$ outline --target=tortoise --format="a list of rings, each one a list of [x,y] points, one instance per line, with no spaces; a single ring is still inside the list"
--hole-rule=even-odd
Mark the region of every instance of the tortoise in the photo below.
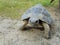
[[[51,38],[50,29],[51,31],[51,25],[53,22],[53,17],[52,19],[51,14],[46,10],[48,9],[46,9],[40,4],[35,4],[37,5],[33,6],[26,11],[22,16],[21,19],[24,23],[22,27],[19,29],[23,30],[24,28],[28,23],[34,26],[41,25],[43,28],[44,26],[44,34],[45,32],[44,36],[47,38]]]

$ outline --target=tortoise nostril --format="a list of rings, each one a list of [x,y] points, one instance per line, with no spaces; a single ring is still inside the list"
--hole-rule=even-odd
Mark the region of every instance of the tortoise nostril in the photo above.
[[[30,21],[31,23],[31,20]]]

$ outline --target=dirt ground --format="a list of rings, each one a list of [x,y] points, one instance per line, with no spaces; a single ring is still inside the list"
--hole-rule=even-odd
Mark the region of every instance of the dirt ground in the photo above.
[[[59,14],[60,15],[60,13],[59,13],[54,9],[53,8],[51,9],[50,7],[49,11],[51,12],[53,19],[54,17],[55,23],[55,30],[53,31],[56,31],[54,35],[53,35],[51,39],[46,39],[42,36],[43,34],[43,32],[39,30],[34,29],[33,31],[33,29],[31,30],[22,31],[19,29],[22,23],[20,20],[13,20],[9,18],[4,17],[0,17],[0,45],[60,45],[60,21],[59,16],[60,18]]]

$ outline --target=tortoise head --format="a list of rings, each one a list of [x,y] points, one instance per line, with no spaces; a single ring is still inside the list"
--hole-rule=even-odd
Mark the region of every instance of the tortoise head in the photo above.
[[[35,18],[30,18],[29,21],[30,24],[35,24],[33,25],[38,24],[39,24],[39,19]]]

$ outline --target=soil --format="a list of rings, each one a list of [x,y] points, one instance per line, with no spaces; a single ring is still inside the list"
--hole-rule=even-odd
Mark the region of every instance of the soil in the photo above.
[[[43,31],[38,30],[34,29],[22,31],[19,29],[21,27],[22,23],[20,20],[13,20],[10,18],[4,17],[0,17],[0,45],[60,45],[60,15],[59,17],[60,13],[57,11],[55,10],[57,9],[52,8],[48,8],[48,9],[51,13],[53,18],[55,21],[55,30],[52,31],[55,31],[55,34],[51,36],[53,37],[50,39],[45,39],[43,36]]]

